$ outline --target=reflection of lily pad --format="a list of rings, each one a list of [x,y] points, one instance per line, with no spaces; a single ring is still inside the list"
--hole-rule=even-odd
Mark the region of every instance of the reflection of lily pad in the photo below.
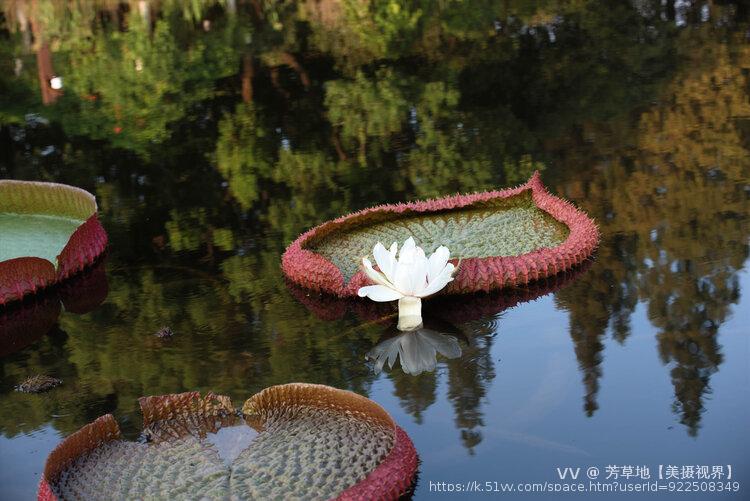
[[[104,259],[100,259],[90,268],[68,280],[60,287],[54,288],[50,292],[35,296],[33,301],[18,301],[0,310],[0,357],[20,350],[39,340],[46,334],[53,332],[61,312],[61,303],[67,313],[82,314],[93,310],[105,300],[108,294],[108,286]]]
[[[341,296],[353,296],[368,280],[358,266],[362,257],[370,253],[375,243],[379,241],[387,245],[394,241],[400,242],[411,236],[429,253],[441,244],[447,246],[455,260],[461,263],[455,279],[444,291],[448,293],[467,293],[520,285],[556,274],[582,262],[594,251],[599,239],[597,227],[590,218],[567,202],[548,193],[542,184],[539,175],[535,174],[526,184],[512,189],[461,196],[455,196],[429,201],[374,207],[323,224],[303,234],[287,249],[282,259],[283,270],[291,280],[305,287]]]
[[[435,296],[425,301],[423,315],[426,322],[438,319],[451,325],[456,325],[494,315],[519,304],[534,300],[547,294],[555,292],[570,284],[589,269],[592,261],[587,260],[579,265],[573,267],[569,270],[546,278],[533,281],[523,286],[507,288],[486,293],[481,291],[473,294]],[[393,323],[397,315],[396,303],[381,303],[370,301],[360,301],[353,298],[342,298],[327,294],[312,292],[288,281],[287,286],[291,294],[321,320],[337,320],[343,318],[348,309],[352,311],[362,320],[389,323]]]
[[[24,296],[61,281],[79,272],[94,262],[105,250],[107,237],[97,218],[97,207],[93,195],[81,189],[59,184],[5,180],[0,180],[0,281],[0,305],[20,299]]]
[[[239,417],[228,398],[210,394],[203,398],[196,393],[141,398],[141,408],[145,418],[143,440],[136,442],[122,441],[118,425],[111,415],[103,416],[67,438],[48,457],[39,493],[39,499],[74,499],[105,498],[128,499],[185,497],[207,499],[396,499],[410,488],[416,471],[417,457],[411,441],[382,408],[364,396],[320,385],[290,384],[268,388],[247,400]]]

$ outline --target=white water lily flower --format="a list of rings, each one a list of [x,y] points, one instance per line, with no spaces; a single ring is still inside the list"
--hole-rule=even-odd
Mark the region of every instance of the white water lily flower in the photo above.
[[[366,297],[379,302],[399,300],[399,316],[398,329],[403,330],[413,330],[422,325],[421,310],[421,299],[436,293],[442,289],[453,279],[454,265],[448,262],[451,253],[445,246],[441,246],[428,258],[421,247],[416,246],[413,237],[408,237],[397,256],[398,247],[395,241],[388,250],[379,242],[374,246],[373,255],[380,271],[375,270],[367,257],[362,259],[363,268],[366,274],[375,284],[362,287],[358,290],[359,297]]]
[[[400,358],[401,367],[404,372],[411,375],[417,375],[423,372],[434,370],[437,364],[437,357],[438,353],[449,359],[459,358],[463,352],[456,337],[448,335],[426,328],[419,329],[397,335],[378,344],[367,353],[366,358],[375,361],[374,368],[376,373],[380,373],[386,364],[391,368],[395,365],[396,359]]]

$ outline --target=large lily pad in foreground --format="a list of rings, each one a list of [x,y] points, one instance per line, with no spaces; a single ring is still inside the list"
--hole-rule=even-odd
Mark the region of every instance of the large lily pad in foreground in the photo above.
[[[83,190],[62,184],[8,180],[0,180],[0,306],[64,280],[92,264],[105,251],[108,237],[97,218],[97,206],[94,196]]]
[[[461,262],[456,277],[443,291],[447,293],[468,293],[521,285],[557,274],[583,262],[595,250],[599,240],[599,232],[594,222],[584,213],[568,202],[549,194],[536,172],[528,182],[516,188],[470,195],[457,195],[434,200],[374,207],[325,223],[306,232],[290,245],[282,259],[283,270],[292,281],[305,287],[343,297],[356,295],[358,289],[369,282],[364,273],[358,269],[362,257],[369,255],[378,241],[388,246],[392,242],[402,242],[410,236],[429,254],[440,245],[448,246],[454,263]]]
[[[268,388],[248,399],[240,412],[236,412],[228,397],[210,394],[204,397],[195,392],[139,399],[144,418],[144,432],[139,442],[124,441],[112,415],[103,416],[67,438],[48,457],[38,495],[39,500],[68,499],[363,499],[396,499],[410,489],[416,472],[417,456],[410,439],[382,408],[369,399],[350,392],[320,385],[290,384]]]

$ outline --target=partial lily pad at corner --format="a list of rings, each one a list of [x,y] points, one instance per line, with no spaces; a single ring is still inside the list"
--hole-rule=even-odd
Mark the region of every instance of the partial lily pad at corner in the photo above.
[[[97,206],[94,196],[81,189],[61,184],[8,180],[0,180],[0,275],[0,306],[22,299],[25,295],[33,293],[64,280],[94,263],[106,248],[107,236],[97,217]]]
[[[119,499],[168,498],[237,499],[396,499],[410,488],[416,473],[417,457],[411,441],[382,408],[365,397],[326,386],[296,383],[268,388],[248,399],[240,411],[235,410],[228,397],[209,394],[204,397],[195,392],[139,399],[144,418],[144,431],[139,442],[122,440],[117,422],[110,414],[101,417],[64,440],[48,457],[38,495],[41,500],[114,498]]]
[[[582,262],[592,254],[599,242],[599,232],[594,222],[584,213],[568,202],[549,193],[536,172],[528,182],[516,188],[470,195],[457,195],[434,200],[374,207],[324,223],[303,234],[288,247],[282,258],[282,268],[291,281],[304,287],[342,297],[355,296],[358,289],[370,282],[359,268],[360,259],[371,254],[373,246],[379,241],[388,247],[392,242],[402,242],[410,236],[429,254],[442,244],[449,247],[454,264],[461,262],[455,278],[443,293],[469,293],[522,285],[560,273]]]

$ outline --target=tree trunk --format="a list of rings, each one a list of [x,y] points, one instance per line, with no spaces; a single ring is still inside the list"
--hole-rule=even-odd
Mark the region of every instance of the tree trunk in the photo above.
[[[48,105],[54,103],[62,94],[62,90],[56,90],[51,87],[50,81],[55,75],[52,62],[52,55],[50,47],[48,43],[44,38],[42,23],[37,19],[38,7],[35,1],[31,10],[32,14],[30,19],[34,40],[34,44],[36,51],[36,57],[40,90],[43,104]]]
[[[254,76],[254,70],[253,59],[250,54],[244,54],[242,62],[242,78],[241,76],[242,88],[241,93],[243,102],[247,103],[251,103],[253,98],[253,85],[252,81]]]

